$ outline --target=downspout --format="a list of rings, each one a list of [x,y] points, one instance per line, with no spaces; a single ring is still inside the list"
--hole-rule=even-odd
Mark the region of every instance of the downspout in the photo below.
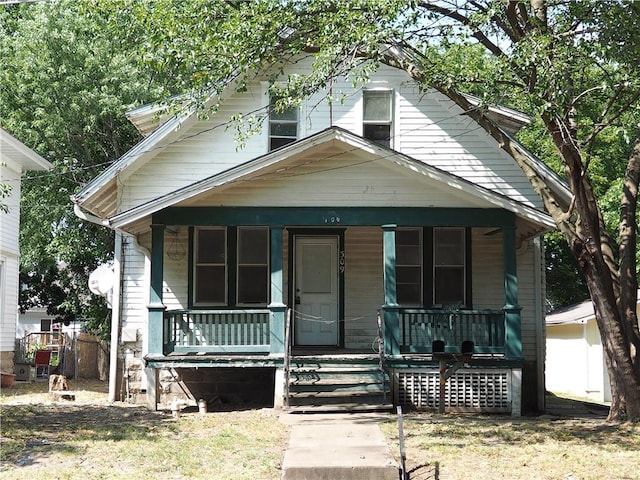
[[[121,280],[121,261],[122,239],[122,232],[116,230],[115,235],[114,258],[114,272],[116,277],[113,289],[112,308],[109,375],[108,403],[112,403],[116,401],[117,389],[117,370],[118,350],[120,342],[120,320],[121,300],[120,296]],[[74,203],[74,214],[82,220],[102,226],[112,228],[108,220],[97,217],[82,210],[78,203]]]
[[[95,224],[113,229],[116,235],[115,239],[114,256],[114,271],[117,272],[114,287],[114,294],[112,300],[112,314],[111,337],[110,362],[108,402],[112,403],[116,401],[117,391],[117,371],[118,349],[120,345],[121,323],[121,283],[122,255],[123,241],[124,237],[131,240],[134,248],[145,257],[145,278],[149,267],[148,263],[151,256],[150,250],[140,245],[136,236],[122,230],[113,227],[107,219],[103,219],[82,210],[80,206],[74,201],[74,214],[81,219]],[[145,388],[146,376],[143,375],[141,388]],[[147,351],[147,346],[143,344],[143,353]],[[142,338],[146,339],[146,335]]]
[[[113,289],[112,308],[109,375],[109,379],[108,402],[112,403],[116,401],[117,385],[117,367],[118,351],[120,336],[120,311],[121,307],[120,290],[122,237],[121,232],[116,230],[115,235],[114,258],[114,272],[116,277]],[[97,217],[82,210],[78,203],[74,203],[74,214],[82,220],[102,226],[112,228],[108,220]]]

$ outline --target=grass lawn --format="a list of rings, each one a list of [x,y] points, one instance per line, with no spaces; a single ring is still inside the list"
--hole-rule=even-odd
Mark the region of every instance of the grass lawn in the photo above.
[[[1,393],[0,406],[2,410],[0,475],[3,480],[36,479],[205,479],[279,479],[282,459],[288,440],[287,427],[279,421],[277,413],[269,409],[208,413],[204,415],[186,412],[177,419],[165,412],[152,412],[143,407],[120,403],[109,405],[106,401],[106,383],[71,381],[71,389],[77,392],[76,401],[49,401],[46,382],[18,383]]]
[[[76,401],[50,401],[46,382],[18,383],[0,393],[0,404],[2,419],[0,437],[1,442],[0,475],[3,480],[30,479],[218,479],[275,480],[281,477],[281,466],[288,440],[288,426],[279,419],[279,412],[269,409],[216,412],[201,415],[196,412],[185,412],[176,420],[168,412],[152,412],[143,407],[120,403],[108,405],[106,383],[71,381],[71,389],[77,392]],[[602,416],[561,417],[550,415],[516,418],[505,416],[410,413],[403,417],[408,466],[411,480],[532,479],[586,480],[593,479],[640,479],[640,426],[631,424],[607,424]],[[394,456],[399,457],[397,417],[391,414],[377,417]]]

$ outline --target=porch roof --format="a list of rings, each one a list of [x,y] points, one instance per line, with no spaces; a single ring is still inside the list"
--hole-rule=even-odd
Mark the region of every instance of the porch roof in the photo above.
[[[424,181],[437,182],[461,196],[466,196],[469,200],[486,208],[495,208],[502,209],[515,213],[517,217],[529,224],[529,228],[538,232],[554,229],[554,221],[544,212],[464,179],[363,138],[339,127],[331,127],[320,132],[215,175],[202,180],[111,217],[108,222],[113,228],[130,229],[138,222],[143,221],[163,209],[193,200],[217,188],[265,174],[277,174],[281,169],[285,169],[297,159],[314,151],[329,147],[339,151],[372,156],[377,159],[409,170]]]

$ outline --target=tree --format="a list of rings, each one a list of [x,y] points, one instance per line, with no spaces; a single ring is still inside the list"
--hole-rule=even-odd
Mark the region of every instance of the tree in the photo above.
[[[0,6],[0,118],[3,126],[54,164],[54,169],[49,173],[34,172],[25,176],[22,186],[21,230],[20,310],[36,306],[43,307],[59,321],[85,320],[85,328],[108,339],[110,318],[104,298],[90,294],[87,284],[88,276],[96,266],[113,257],[113,233],[109,230],[81,220],[74,215],[69,196],[137,142],[141,138],[123,114],[126,109],[158,96],[153,86],[155,78],[139,69],[131,55],[130,46],[119,36],[106,32],[106,17],[85,14],[75,2],[62,1],[37,4]]]
[[[125,11],[127,20],[148,26],[146,40],[139,45],[147,66],[159,72],[170,68],[176,82],[190,91],[191,99],[200,106],[234,77],[240,89],[245,78],[279,62],[289,62],[301,55],[314,56],[313,70],[307,75],[292,76],[278,94],[288,102],[323,89],[335,75],[345,74],[359,83],[381,62],[404,70],[426,88],[434,88],[449,97],[482,126],[518,163],[543,201],[573,255],[591,296],[604,346],[614,399],[609,419],[640,419],[640,337],[635,309],[637,285],[637,195],[640,172],[640,142],[638,136],[640,37],[636,22],[640,14],[640,3],[611,0],[596,2],[566,1],[449,0],[419,1],[327,0],[239,2],[209,2],[202,0],[176,3],[165,1],[149,3],[116,0],[92,4],[91,8]],[[572,193],[571,205],[566,205],[532,167],[520,148],[487,118],[484,107],[496,102],[531,111],[552,146]],[[614,171],[620,188],[617,238],[607,232],[598,175],[602,167]],[[613,135],[627,136],[613,159],[597,157],[602,139]],[[462,90],[480,90],[483,104],[479,109],[469,104]],[[121,16],[111,23],[121,29]]]

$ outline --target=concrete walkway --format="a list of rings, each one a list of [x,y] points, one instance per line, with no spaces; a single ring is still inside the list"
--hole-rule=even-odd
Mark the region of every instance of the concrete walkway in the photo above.
[[[398,480],[399,476],[398,464],[392,454],[388,444],[379,427],[379,422],[390,419],[388,415],[378,414],[284,414],[280,417],[282,422],[291,426],[291,431],[288,448],[285,454],[282,470],[284,480]]]

